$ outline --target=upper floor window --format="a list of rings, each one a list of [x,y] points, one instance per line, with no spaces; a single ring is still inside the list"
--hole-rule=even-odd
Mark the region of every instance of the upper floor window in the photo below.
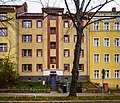
[[[119,30],[119,24],[120,26],[119,22],[115,22],[114,25],[114,30]]]
[[[110,62],[110,54],[104,54],[104,62]]]
[[[103,13],[98,13],[98,16],[105,16],[107,14]]]
[[[56,28],[54,27],[50,27],[50,33],[52,34],[56,34]]]
[[[120,78],[120,70],[115,70],[115,78]]]
[[[77,35],[74,35],[74,41],[76,44],[77,40]],[[82,35],[81,42],[82,44],[84,41],[84,35]]]
[[[84,71],[84,64],[79,64],[79,69],[78,67],[79,71]]]
[[[67,43],[69,42],[69,35],[64,35],[64,42]]]
[[[7,13],[0,13],[0,21],[5,20],[7,20]]]
[[[50,42],[50,49],[56,49],[56,42]]]
[[[80,57],[84,57],[84,50],[81,50],[80,53]]]
[[[104,30],[109,30],[109,22],[105,22],[104,25]]]
[[[22,38],[23,40],[21,41],[26,42],[32,42],[32,35],[23,35]]]
[[[32,21],[30,20],[23,20],[23,28],[31,28],[32,26]]]
[[[54,15],[50,15],[50,20],[56,20],[56,16]]]
[[[23,49],[22,52],[22,56],[25,57],[31,57],[32,55],[32,49]]]
[[[7,43],[0,43],[0,52],[7,52]]]
[[[56,57],[50,57],[50,62],[51,64],[55,64],[56,62]]]
[[[99,30],[99,22],[95,22],[94,25],[94,30]]]
[[[37,57],[42,57],[42,49],[37,49]]]
[[[120,46],[120,38],[114,38],[114,46]]]
[[[120,62],[120,54],[115,54],[114,57],[114,61],[116,62]]]
[[[64,21],[64,28],[69,28],[69,21]]]
[[[110,46],[110,39],[108,38],[104,38],[104,46]]]
[[[42,26],[42,21],[41,20],[37,20],[37,28],[41,28]]]
[[[37,72],[41,72],[43,70],[42,65],[43,64],[38,64],[36,65],[37,69]]]
[[[5,28],[0,28],[0,36],[6,36],[7,34],[7,29]]]
[[[94,38],[94,46],[99,46],[99,38]]]
[[[105,78],[110,78],[110,71],[109,70],[105,70]]]
[[[70,53],[69,49],[65,49],[64,52],[64,57],[69,57],[70,55],[69,51]]]
[[[32,72],[32,64],[22,64],[22,71],[25,72]]]
[[[37,35],[37,42],[40,43],[42,42],[42,35]]]
[[[99,62],[99,54],[94,54],[94,62]]]
[[[64,71],[69,71],[70,69],[70,64],[64,64]]]
[[[99,73],[100,75],[99,70],[94,70],[94,78],[99,78],[100,77]]]

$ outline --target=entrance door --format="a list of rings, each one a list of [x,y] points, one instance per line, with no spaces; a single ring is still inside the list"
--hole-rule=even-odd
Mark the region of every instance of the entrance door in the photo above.
[[[50,86],[56,86],[56,75],[50,75]]]

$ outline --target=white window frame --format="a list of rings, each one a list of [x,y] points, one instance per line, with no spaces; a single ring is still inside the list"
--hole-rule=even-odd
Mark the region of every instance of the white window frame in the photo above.
[[[30,49],[23,49],[23,57],[31,57],[32,55],[32,50]]]
[[[110,23],[108,22],[104,22],[104,30],[110,30]]]
[[[23,28],[31,28],[32,26],[32,21],[30,20],[23,20]]]
[[[42,42],[42,35],[37,35],[37,42],[40,43]]]
[[[0,52],[7,52],[7,44],[5,43],[0,43]]]
[[[104,37],[104,45],[105,47],[110,46],[110,38],[106,37],[105,39]]]
[[[114,30],[119,30],[120,23],[119,22],[115,22],[114,25]]]
[[[120,62],[120,54],[114,54],[114,62]]]
[[[100,71],[98,70],[94,70],[94,78],[96,79],[100,78]]]
[[[100,38],[95,37],[94,39],[93,37],[93,43],[95,47],[98,47],[100,44]]]
[[[42,57],[42,49],[37,49],[37,55],[38,57]]]
[[[37,64],[37,71],[40,72],[42,71],[42,64]]]
[[[69,42],[69,35],[64,35],[64,42],[67,43]]]
[[[7,29],[5,28],[0,28],[0,36],[7,36]]]
[[[100,54],[94,54],[94,62],[96,63],[100,61]]]
[[[37,20],[37,28],[41,28],[42,26],[42,21],[41,20]]]
[[[94,25],[94,30],[99,30],[99,22],[95,22]]]
[[[32,71],[32,65],[31,64],[23,64],[23,72],[31,72]],[[25,68],[25,67],[27,67]],[[26,70],[25,69],[26,69]]]
[[[64,57],[69,57],[69,49],[65,49],[64,52]]]
[[[104,53],[104,61],[105,63],[110,62],[110,54],[106,53],[105,55]]]
[[[23,42],[32,42],[32,35],[23,35]]]
[[[0,21],[5,20],[7,20],[7,14],[5,13],[0,13]]]
[[[114,45],[115,47],[120,46],[120,37],[115,37],[114,40]]]
[[[110,78],[110,70],[105,70],[105,78]]]
[[[114,72],[115,74],[115,78],[120,78],[120,70],[116,69]]]
[[[69,21],[64,21],[64,28],[69,28]]]

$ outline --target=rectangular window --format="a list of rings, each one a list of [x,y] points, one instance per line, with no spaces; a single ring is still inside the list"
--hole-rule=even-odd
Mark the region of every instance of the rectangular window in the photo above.
[[[110,54],[104,54],[104,62],[110,62]]]
[[[64,64],[64,71],[70,71],[70,64]]]
[[[64,21],[64,28],[69,28],[69,21]]]
[[[37,20],[37,28],[41,28],[42,26],[42,21],[41,20]]]
[[[119,30],[119,22],[115,22],[114,25],[114,30]]]
[[[6,36],[7,34],[7,28],[0,28],[0,36]]]
[[[99,62],[99,54],[94,54],[94,62]]]
[[[109,30],[109,22],[105,22],[104,25],[104,30]]]
[[[69,51],[70,53],[69,49],[65,49],[64,52],[64,57],[69,57],[70,56],[69,53],[70,55]]]
[[[22,56],[25,57],[32,57],[32,49],[23,49],[22,52]]]
[[[99,70],[94,70],[94,78],[99,78],[100,77],[99,74]]]
[[[114,46],[120,46],[120,38],[114,38]]]
[[[99,46],[99,38],[94,38],[94,46]]]
[[[56,42],[50,42],[50,49],[56,49]]]
[[[22,37],[22,41],[25,42],[32,42],[32,35],[23,35]]]
[[[94,30],[99,30],[99,22],[95,22],[94,25]]]
[[[105,70],[105,78],[110,78],[110,71],[109,70]]]
[[[22,71],[25,72],[32,72],[32,64],[22,64]]]
[[[110,46],[110,39],[108,38],[104,38],[104,46]]]
[[[120,62],[120,54],[115,54],[114,57],[114,61],[116,62]]]
[[[56,34],[56,28],[54,27],[50,27],[50,34]]]
[[[5,20],[7,20],[7,13],[0,13],[0,21]]]
[[[7,52],[7,43],[0,43],[0,52]]]
[[[76,44],[77,40],[77,35],[74,35],[74,41]],[[82,36],[81,43],[85,42],[84,41],[84,33]]]
[[[42,57],[42,49],[37,49],[37,57]]]
[[[50,62],[51,64],[55,64],[56,62],[56,57],[50,57]]]
[[[23,20],[23,28],[31,28],[32,26],[32,21],[30,20]]]
[[[64,35],[64,42],[67,43],[69,42],[69,35]]]
[[[43,68],[42,69],[42,64],[38,64],[36,65],[37,67],[37,72],[41,72]]]
[[[84,71],[84,64],[79,64],[79,69],[78,67],[79,71]]]
[[[37,42],[40,43],[42,42],[42,35],[37,35]]]
[[[115,78],[120,78],[120,70],[115,70]]]
[[[80,57],[84,57],[84,50],[81,50],[80,53]]]
[[[50,20],[56,20],[56,16],[54,15],[50,15]]]

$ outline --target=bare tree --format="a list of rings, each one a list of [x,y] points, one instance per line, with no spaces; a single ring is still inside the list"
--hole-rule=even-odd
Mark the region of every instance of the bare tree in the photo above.
[[[81,50],[81,41],[84,29],[89,25],[95,22],[108,19],[114,19],[118,17],[119,16],[115,16],[113,17],[114,16],[108,17],[106,15],[106,17],[93,20],[93,19],[100,10],[106,5],[115,0],[106,0],[101,4],[96,5],[98,6],[92,7],[92,8],[88,10],[89,7],[91,2],[93,1],[91,0],[73,0],[74,2],[75,8],[76,6],[76,10],[75,14],[72,14],[70,10],[69,6],[67,2],[67,0],[63,0],[65,1],[66,8],[67,6],[68,15],[71,19],[73,23],[76,28],[77,34],[77,41],[75,46],[74,59],[73,63],[72,76],[70,91],[69,96],[77,96],[76,91],[77,93],[77,84],[79,73],[78,69],[79,61],[79,54]],[[87,22],[83,25],[82,23],[86,18],[87,20]],[[77,25],[74,23],[77,22]],[[90,12],[92,11],[94,10],[94,12]]]

